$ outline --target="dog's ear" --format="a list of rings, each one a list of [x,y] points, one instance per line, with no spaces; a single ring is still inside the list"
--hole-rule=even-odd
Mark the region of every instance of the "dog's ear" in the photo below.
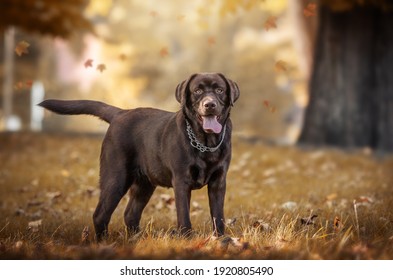
[[[235,82],[231,80],[226,78],[223,74],[219,73],[219,74],[226,82],[229,87],[230,91],[229,95],[230,99],[230,105],[233,106],[233,105],[239,97],[240,95],[240,91],[238,86]]]
[[[191,81],[197,74],[193,74],[187,79],[177,85],[175,93],[176,99],[179,103],[183,104],[185,102],[185,98],[189,87],[189,84]]]

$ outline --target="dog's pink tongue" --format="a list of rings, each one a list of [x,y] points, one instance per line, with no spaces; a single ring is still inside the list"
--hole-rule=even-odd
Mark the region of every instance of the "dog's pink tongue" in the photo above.
[[[217,134],[221,132],[222,128],[222,125],[218,122],[217,117],[218,116],[202,116],[203,124],[203,128],[206,132],[210,133],[212,132],[217,133]]]

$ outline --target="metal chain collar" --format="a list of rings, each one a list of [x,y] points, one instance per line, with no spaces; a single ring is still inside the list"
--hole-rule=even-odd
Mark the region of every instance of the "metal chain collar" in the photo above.
[[[226,129],[226,125],[225,125],[223,130],[222,137],[219,143],[216,147],[208,147],[199,142],[196,137],[188,121],[186,119],[186,127],[191,146],[197,149],[202,153],[207,151],[210,152],[215,152],[221,145],[222,144],[225,137]]]

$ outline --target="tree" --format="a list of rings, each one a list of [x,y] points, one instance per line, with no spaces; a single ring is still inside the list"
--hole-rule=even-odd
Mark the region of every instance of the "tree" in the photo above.
[[[332,145],[342,147],[358,147],[367,146],[386,151],[393,151],[393,10],[389,1],[381,0],[346,0],[342,1],[326,0],[320,4],[319,19],[319,24],[315,46],[313,68],[309,86],[310,100],[306,111],[303,129],[299,141],[300,143],[322,145]]]
[[[75,30],[82,31],[91,31],[93,30],[91,22],[83,16],[83,11],[88,1],[84,0],[71,0],[63,1],[43,0],[39,1],[29,0],[1,0],[0,5],[0,9],[2,14],[0,18],[0,31],[3,31],[12,26],[18,28],[22,29],[29,33],[33,32],[37,32],[54,36],[69,37]]]

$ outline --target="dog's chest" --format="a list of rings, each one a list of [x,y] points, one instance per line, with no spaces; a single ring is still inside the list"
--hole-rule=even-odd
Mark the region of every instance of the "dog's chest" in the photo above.
[[[222,168],[216,166],[203,164],[194,164],[189,166],[189,175],[188,173],[191,190],[192,189],[199,189],[208,184],[211,179],[215,177],[216,173],[220,170],[222,170]]]

